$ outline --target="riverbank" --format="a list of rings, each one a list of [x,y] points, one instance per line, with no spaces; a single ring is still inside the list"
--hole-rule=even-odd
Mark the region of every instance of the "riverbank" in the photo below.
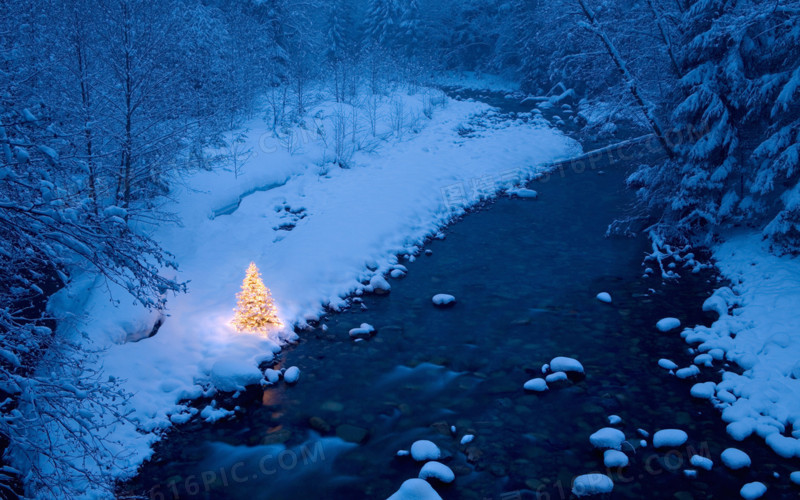
[[[476,203],[535,174],[540,166],[579,152],[579,147],[539,118],[511,121],[491,119],[494,112],[484,103],[457,101],[441,96],[428,119],[431,94],[408,95],[402,90],[389,98],[381,98],[375,137],[371,133],[370,117],[358,109],[327,103],[308,113],[319,118],[290,136],[274,137],[263,123],[253,122],[243,131],[242,156],[246,159],[235,171],[200,172],[178,187],[166,209],[180,217],[182,225],[157,228],[153,236],[173,253],[182,270],[177,277],[189,282],[189,293],[170,299],[165,317],[133,307],[120,290],[105,287],[91,278],[56,296],[52,309],[74,315],[67,326],[104,351],[96,362],[132,396],[119,411],[128,415],[125,421],[102,415],[108,455],[89,458],[100,468],[105,460],[112,461],[116,478],[128,478],[151,453],[151,446],[168,427],[190,420],[195,414],[209,422],[233,413],[212,404],[199,410],[187,405],[185,400],[212,396],[221,384],[226,389],[259,381],[259,364],[270,363],[283,340],[296,338],[290,328],[274,332],[271,340],[235,333],[229,323],[247,263],[256,261],[272,291],[283,323],[301,328],[327,310],[339,310],[349,304],[348,297],[369,292],[382,283],[382,276],[398,266],[397,255],[414,258],[424,240],[436,235],[438,229]],[[353,154],[348,170],[325,162],[340,116],[357,121],[354,140],[378,142]],[[107,485],[84,485],[77,478],[76,490],[95,487],[85,495],[100,494]],[[69,436],[51,437],[68,449]],[[161,323],[156,335],[149,336],[157,323]],[[117,307],[109,302],[109,295],[118,301]]]
[[[629,210],[633,195],[623,187],[625,174],[637,161],[630,159],[610,165],[609,156],[542,176],[529,187],[540,193],[537,201],[501,197],[447,227],[444,240],[428,240],[420,257],[402,262],[405,270],[392,280],[390,295],[357,297],[352,308],[323,317],[321,323],[280,354],[280,367],[298,366],[302,374],[298,385],[278,384],[221,400],[220,406],[239,408],[231,418],[211,424],[195,418],[156,446],[155,455],[122,490],[125,494],[170,495],[185,498],[256,496],[268,491],[271,498],[386,498],[420,472],[421,463],[403,454],[419,439],[434,442],[456,479],[450,485],[431,481],[442,498],[568,498],[576,476],[597,471],[613,479],[615,498],[736,498],[743,483],[788,477],[792,465],[779,461],[760,443],[739,443],[729,438],[714,406],[688,395],[697,379],[683,379],[658,364],[662,358],[685,367],[696,358],[676,335],[663,333],[655,326],[666,314],[679,316],[686,325],[711,323],[700,307],[718,283],[709,269],[687,272],[681,281],[663,281],[659,273],[647,272],[641,261],[650,246],[646,238],[606,238],[607,223]],[[544,376],[541,368],[556,356],[571,356],[581,361],[586,376],[551,381],[545,394],[524,391],[526,380]],[[628,438],[623,450],[630,464],[622,469],[604,465],[604,452],[592,447],[590,435],[610,425]],[[733,472],[718,462],[723,449],[735,446],[745,450],[757,466]],[[655,431],[679,428],[687,433],[687,441],[678,447],[654,448]],[[439,292],[456,296],[456,306],[440,311],[430,301]],[[348,333],[366,322],[378,332],[356,342]],[[716,461],[712,471],[697,470],[690,460],[698,454]],[[790,498],[794,491],[784,482],[769,487],[774,498]],[[601,290],[611,294],[611,305],[594,298]]]

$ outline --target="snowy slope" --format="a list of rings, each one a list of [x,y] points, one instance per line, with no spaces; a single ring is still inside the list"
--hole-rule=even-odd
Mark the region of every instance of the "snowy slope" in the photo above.
[[[721,316],[710,328],[700,327],[684,331],[682,335],[692,344],[699,344],[699,350],[705,352],[716,348],[725,351],[726,359],[735,363],[745,371],[740,375],[731,371],[724,371],[713,400],[720,407],[729,435],[740,441],[753,434],[761,436],[774,451],[784,457],[800,457],[800,313],[800,261],[795,258],[775,256],[768,251],[758,234],[734,236],[713,251],[720,271],[733,283],[733,287],[718,290],[704,305],[705,309],[721,312]]]
[[[288,328],[269,339],[234,332],[230,326],[237,293],[249,262],[254,260],[272,292],[285,325],[302,324],[322,313],[325,305],[336,309],[346,305],[346,296],[370,291],[369,280],[390,270],[400,254],[415,254],[422,242],[479,199],[532,175],[546,163],[579,153],[580,146],[543,124],[504,123],[488,125],[469,138],[460,137],[456,128],[475,114],[490,110],[482,103],[450,101],[429,120],[421,116],[422,97],[402,95],[384,110],[380,145],[355,154],[351,170],[322,165],[330,150],[318,134],[304,133],[290,153],[258,120],[250,124],[243,145],[249,157],[238,176],[227,170],[198,173],[185,180],[166,209],[181,216],[182,226],[169,225],[159,228],[153,236],[177,256],[181,279],[189,282],[189,293],[169,299],[166,321],[155,336],[134,342],[149,332],[158,316],[131,305],[131,300],[115,292],[116,308],[108,302],[108,290],[91,280],[75,285],[54,299],[54,310],[82,309],[90,320],[77,320],[77,328],[106,350],[99,362],[110,376],[123,379],[123,387],[132,393],[131,418],[151,434],[136,434],[129,425],[116,424],[109,439],[118,438],[130,455],[118,467],[118,476],[130,475],[147,456],[158,431],[190,417],[178,400],[211,392],[214,388],[259,379],[258,361],[270,360],[282,338],[294,335]],[[390,108],[401,98],[412,126],[404,137],[388,138]],[[326,104],[310,114],[329,116],[335,107]],[[222,411],[209,409],[203,416],[218,418]],[[330,126],[323,118],[313,126]]]

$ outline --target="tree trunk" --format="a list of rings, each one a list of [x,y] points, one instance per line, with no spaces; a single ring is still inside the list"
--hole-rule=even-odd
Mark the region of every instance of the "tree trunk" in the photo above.
[[[673,158],[675,154],[666,139],[655,115],[652,110],[653,105],[645,100],[639,91],[636,80],[629,71],[625,62],[611,40],[599,24],[594,13],[588,5],[586,0],[578,0],[583,13],[588,21],[587,28],[598,36],[618,70],[629,91],[638,105],[641,109],[651,129],[669,158]]]

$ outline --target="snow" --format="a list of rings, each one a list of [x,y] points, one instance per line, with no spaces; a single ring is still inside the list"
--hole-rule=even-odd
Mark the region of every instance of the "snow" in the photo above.
[[[745,484],[740,491],[740,495],[747,500],[751,500],[756,499],[762,497],[766,493],[767,489],[766,485],[760,482],[753,482]]]
[[[613,482],[611,478],[603,474],[594,473],[577,476],[573,482],[572,493],[578,497],[610,493],[613,489]]]
[[[455,478],[453,471],[448,466],[436,461],[432,461],[424,464],[419,474],[419,479],[436,479],[444,483],[451,483]]]
[[[554,372],[571,372],[584,373],[584,369],[581,363],[575,359],[567,357],[557,357],[553,358],[549,364],[549,368]]]
[[[388,498],[388,500],[441,500],[441,498],[429,483],[423,479],[413,478],[412,479],[406,480],[397,491]]]
[[[300,375],[300,371],[298,367],[292,366],[287,369],[283,374],[284,380],[287,384],[292,384],[296,383],[299,379]]]
[[[590,436],[590,441],[593,446],[597,448],[603,448],[620,450],[622,444],[625,440],[625,436],[623,432],[617,429],[606,427],[597,431]]]
[[[235,358],[224,358],[215,362],[211,369],[211,380],[215,387],[221,391],[230,392],[244,390],[246,386],[256,384],[261,380],[262,374],[257,366],[245,364]]]
[[[439,306],[447,306],[455,304],[456,300],[454,296],[446,294],[437,294],[432,297],[432,301],[434,305]]]
[[[691,365],[691,366],[683,368],[678,369],[675,373],[676,376],[681,379],[685,379],[697,376],[700,372],[699,368],[695,365]]]
[[[688,439],[688,435],[684,431],[677,429],[664,429],[656,432],[653,436],[653,444],[655,448],[670,447],[678,447],[683,445]]]
[[[704,399],[710,399],[714,396],[716,388],[716,384],[712,382],[705,382],[701,383],[698,383],[692,386],[690,390],[690,394],[694,397]]]
[[[604,453],[604,465],[607,467],[623,467],[628,466],[629,460],[626,454],[620,451],[616,450],[606,450]]]
[[[367,323],[362,323],[358,328],[354,328],[348,331],[351,338],[365,338],[369,337],[376,331],[374,327]]]
[[[741,233],[732,236],[713,249],[713,256],[721,273],[732,283],[731,287],[720,287],[703,305],[703,310],[716,312],[719,317],[710,327],[698,326],[683,332],[684,339],[716,360],[726,359],[738,365],[743,370],[723,370],[716,394],[728,432],[735,439],[740,440],[757,433],[780,456],[800,456],[800,445],[797,436],[781,436],[784,430],[800,423],[800,318],[796,311],[800,308],[800,263],[797,258],[781,257],[771,254],[759,234]]]
[[[460,445],[465,445],[472,442],[473,441],[475,436],[471,434],[466,434],[468,435],[464,435],[460,441]]]
[[[507,190],[507,195],[514,196],[525,199],[534,199],[538,198],[538,193],[537,191],[525,188],[516,188]]]
[[[800,457],[800,440],[792,437],[783,436],[776,430],[768,434],[764,441],[775,453],[784,458]]]
[[[751,458],[744,452],[735,448],[726,448],[721,454],[721,459],[724,465],[731,469],[736,470],[751,466]]]
[[[713,461],[711,459],[698,455],[694,455],[690,458],[690,462],[692,466],[708,471],[712,469],[713,465]]]
[[[403,140],[390,136],[389,112],[392,99],[402,99],[409,115],[422,114],[424,96],[403,91],[382,100],[380,134],[375,146],[354,154],[347,170],[330,164],[330,149],[317,137],[300,128],[300,149],[290,152],[259,117],[245,125],[242,147],[253,151],[236,176],[231,169],[199,170],[176,183],[161,210],[177,215],[182,224],[144,228],[165,248],[171,251],[180,268],[176,278],[189,283],[189,293],[169,298],[167,315],[156,336],[144,338],[161,316],[136,306],[123,290],[88,274],[55,295],[49,304],[52,313],[71,319],[62,322],[60,335],[88,339],[93,351],[103,351],[95,366],[121,382],[123,389],[133,395],[121,413],[128,414],[132,423],[115,422],[106,439],[119,444],[131,455],[114,463],[119,477],[129,477],[151,452],[151,446],[173,422],[168,417],[186,408],[185,400],[201,397],[215,380],[230,390],[255,379],[255,370],[265,353],[277,353],[280,344],[296,339],[292,326],[305,327],[308,317],[321,317],[327,308],[338,310],[348,306],[348,296],[384,288],[385,278],[402,254],[413,258],[425,241],[481,199],[532,177],[546,164],[581,152],[578,144],[539,121],[489,123],[475,138],[462,138],[455,130],[472,116],[493,111],[484,103],[447,100],[447,107],[436,111],[431,120],[421,117],[417,133],[408,132]],[[246,266],[254,260],[273,296],[284,325],[262,335],[236,333],[229,324]],[[337,103],[323,102],[308,113],[321,116],[320,126],[330,126]],[[480,195],[471,189],[477,179],[487,188]],[[160,387],[165,380],[172,381],[169,392]],[[276,229],[287,223],[294,226],[291,230]]]
[[[790,480],[797,485],[800,485],[800,471],[795,471],[791,473],[790,474]]]
[[[269,368],[264,371],[265,379],[271,384],[277,383],[280,379],[281,374],[280,371]]]
[[[440,458],[441,452],[438,446],[429,440],[418,440],[412,444],[410,451],[412,458],[417,461],[436,460]]]
[[[612,415],[608,416],[608,421],[610,425],[616,425],[621,423],[622,422],[622,418],[620,416],[616,415]]]
[[[547,375],[545,379],[546,383],[555,383],[555,382],[568,380],[568,377],[566,373],[562,371],[558,371]]]
[[[391,289],[391,286],[385,278],[381,275],[375,275],[370,279],[370,283],[365,289],[366,291],[379,293],[378,292],[388,293]]]
[[[548,388],[547,384],[545,380],[541,378],[535,378],[527,381],[523,386],[525,390],[539,392],[546,391]]]
[[[658,366],[664,369],[669,370],[674,370],[678,368],[678,365],[672,361],[668,359],[663,358],[658,360]]]
[[[612,301],[611,295],[607,292],[601,292],[596,295],[596,299],[602,302],[607,303],[611,303]]]
[[[667,317],[662,319],[657,322],[656,326],[659,331],[664,332],[668,332],[675,329],[679,328],[681,324],[680,320],[676,318],[671,317]]]

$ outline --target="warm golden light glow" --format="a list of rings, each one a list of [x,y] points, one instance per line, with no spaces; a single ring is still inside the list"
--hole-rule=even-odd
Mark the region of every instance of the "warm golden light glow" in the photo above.
[[[282,325],[277,315],[277,310],[269,290],[265,285],[256,264],[251,262],[243,282],[241,291],[237,295],[238,302],[233,323],[237,331],[266,332],[268,327],[274,325]]]

